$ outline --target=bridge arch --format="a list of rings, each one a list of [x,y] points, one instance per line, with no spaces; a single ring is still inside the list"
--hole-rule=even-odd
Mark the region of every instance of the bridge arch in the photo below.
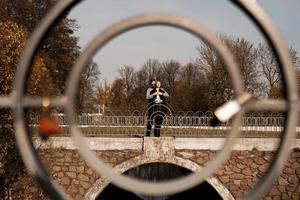
[[[171,164],[179,166],[187,169],[193,172],[202,169],[202,166],[201,166],[194,162],[190,160],[175,156],[168,159],[160,160],[162,159],[152,158],[145,155],[147,154],[143,154],[141,155],[133,158],[123,162],[119,164],[114,167],[119,173],[123,173],[129,170],[142,165],[157,162],[162,162]],[[101,193],[110,183],[110,181],[103,177],[98,178],[95,182],[89,189],[85,195],[84,199],[87,200],[95,200]],[[206,178],[206,182],[210,184],[218,193],[224,200],[234,200],[234,198],[230,192],[217,178],[212,177],[207,179]]]

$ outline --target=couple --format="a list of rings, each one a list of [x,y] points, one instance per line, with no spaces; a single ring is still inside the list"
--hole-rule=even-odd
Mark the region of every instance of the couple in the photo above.
[[[160,134],[160,129],[162,124],[166,109],[166,97],[169,97],[169,94],[162,88],[161,87],[161,82],[153,79],[150,79],[150,83],[151,87],[147,89],[146,98],[148,101],[147,129],[146,136],[150,136],[152,127],[153,124],[154,126],[154,136],[159,138]]]

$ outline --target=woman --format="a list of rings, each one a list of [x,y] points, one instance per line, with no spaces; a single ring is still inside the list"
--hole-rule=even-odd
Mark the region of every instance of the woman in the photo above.
[[[161,89],[161,83],[160,81],[156,81],[155,96],[156,94],[154,101],[154,135],[155,137],[159,137],[160,135],[160,131],[163,120],[166,110],[166,98],[170,96],[169,95],[162,87]]]

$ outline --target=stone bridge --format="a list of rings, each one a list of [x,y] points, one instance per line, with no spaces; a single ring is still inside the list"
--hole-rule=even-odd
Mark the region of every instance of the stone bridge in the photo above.
[[[88,145],[99,157],[114,168],[121,173],[149,163],[167,163],[179,166],[190,171],[200,170],[209,160],[213,159],[217,151],[221,149],[225,139],[223,138],[177,138],[171,137],[153,138],[149,137],[143,138],[91,138],[86,138]],[[243,194],[253,187],[256,182],[263,174],[267,169],[274,155],[279,139],[273,138],[240,138],[233,151],[230,158],[216,171],[212,177],[207,178],[205,183],[222,199],[232,200],[241,198]],[[38,139],[34,140],[40,156],[54,178],[71,197],[75,199],[85,199],[90,200],[101,199],[101,196],[110,185],[109,181],[94,172],[86,163],[84,159],[80,156],[69,137],[52,137],[46,143]],[[295,139],[294,147],[282,173],[265,199],[292,199],[296,200],[300,199],[300,139]],[[42,199],[46,198],[43,193],[35,184],[31,177],[24,174],[10,191],[14,199],[24,199],[32,197]]]

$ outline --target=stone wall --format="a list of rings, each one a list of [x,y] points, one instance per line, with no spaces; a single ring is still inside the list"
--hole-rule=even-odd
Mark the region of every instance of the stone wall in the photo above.
[[[243,194],[254,186],[258,179],[260,179],[267,169],[274,154],[273,152],[263,152],[255,150],[249,151],[233,151],[230,158],[221,168],[216,171],[215,175],[231,193],[235,199],[241,199]],[[289,200],[291,199],[296,200],[300,199],[300,149],[294,149],[289,158],[281,175],[274,184],[273,187],[265,198],[267,200],[271,200],[284,199]],[[176,152],[176,155],[183,158],[192,160],[200,165],[205,164],[209,160],[214,158],[215,151],[203,151],[181,150]]]
[[[89,188],[91,188],[100,177],[88,166],[82,157],[78,154],[77,150],[56,148],[40,149],[38,153],[54,178],[69,195],[74,199],[84,199]],[[244,193],[253,187],[257,180],[261,178],[270,163],[274,154],[272,151],[259,151],[256,149],[249,150],[233,151],[230,157],[222,167],[215,172],[214,177],[229,190],[232,196],[236,199],[240,199]],[[273,187],[265,199],[269,200],[278,199],[300,199],[300,152],[299,148],[294,148],[282,174],[275,183]],[[144,153],[147,154],[147,142],[142,148],[134,148],[131,150],[95,150],[96,155],[111,166],[115,166],[121,163],[130,162],[132,158],[136,158]],[[43,193],[28,174],[24,174],[15,184],[11,189],[12,199],[47,199]],[[199,149],[195,150],[178,148],[175,147],[174,156],[185,160],[189,160],[203,167],[206,162],[212,159],[217,151],[213,150],[204,150]],[[148,143],[149,148],[153,148],[155,145]],[[134,166],[135,162],[130,165]]]
[[[79,154],[76,150],[53,149],[39,150],[39,154],[44,164],[48,169],[54,178],[68,194],[70,196],[74,199],[79,200],[83,199],[85,194],[89,188],[99,177],[87,164]],[[11,191],[12,199],[20,200],[29,199],[48,199],[39,188],[33,179],[28,174],[24,174],[14,185]],[[142,152],[134,150],[129,150],[115,151],[111,150],[109,151],[97,151],[96,154],[108,164],[112,167],[122,162],[138,155]]]

